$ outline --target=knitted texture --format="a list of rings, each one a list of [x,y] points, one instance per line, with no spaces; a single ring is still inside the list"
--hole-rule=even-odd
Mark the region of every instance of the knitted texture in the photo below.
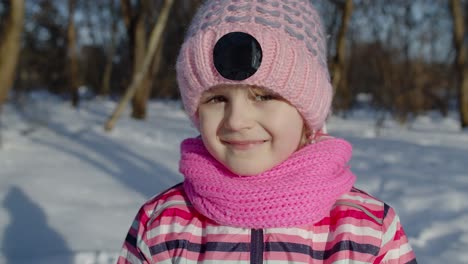
[[[270,90],[280,95],[296,107],[303,117],[310,129],[318,130],[322,127],[329,112],[332,98],[332,89],[326,59],[326,41],[321,20],[316,8],[307,0],[209,0],[202,5],[192,22],[179,54],[176,67],[178,83],[185,109],[194,125],[199,128],[197,109],[202,92],[212,87],[222,84],[242,84],[259,86]],[[258,41],[262,49],[263,57],[260,67],[254,75],[242,81],[235,81],[226,79],[219,74],[214,65],[213,58],[213,49],[219,39],[230,32],[242,32],[250,34]]]
[[[355,181],[355,177],[347,165],[351,156],[352,148],[349,143],[341,139],[330,139],[308,145],[292,154],[287,160],[268,171],[252,177],[244,177],[235,175],[213,158],[205,148],[200,138],[183,140],[181,147],[180,172],[185,176],[184,187],[189,200],[200,213],[220,224],[238,227],[253,228],[289,227],[315,223],[327,216],[336,200],[351,189]]]

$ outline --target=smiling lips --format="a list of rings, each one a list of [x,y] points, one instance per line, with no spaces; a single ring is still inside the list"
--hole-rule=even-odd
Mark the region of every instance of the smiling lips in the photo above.
[[[222,143],[231,147],[235,149],[242,150],[247,150],[260,145],[266,142],[268,140],[247,140],[243,141],[225,140],[227,141],[222,140]]]

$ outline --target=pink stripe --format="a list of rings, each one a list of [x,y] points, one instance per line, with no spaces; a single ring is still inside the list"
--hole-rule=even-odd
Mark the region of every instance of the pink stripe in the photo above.
[[[385,260],[385,264],[396,264],[407,263],[414,259],[415,259],[415,257],[414,252],[409,252],[409,253],[402,255],[401,254],[398,258]]]
[[[340,226],[343,224],[351,224],[357,226],[363,226],[371,228],[377,230],[381,230],[383,225],[377,224],[374,220],[367,217],[362,217],[364,218],[357,217],[343,216],[343,218],[334,218],[336,217],[330,218],[328,217],[324,219],[319,223],[313,227],[313,231],[316,232],[324,233],[336,230]]]
[[[330,214],[332,215],[333,220],[338,220],[344,217],[349,216],[354,217],[358,219],[366,219],[375,222],[374,218],[371,217],[365,212],[356,208],[351,207],[347,206],[338,206],[340,207],[336,207],[332,210]],[[373,211],[366,208],[373,216],[379,219],[383,219],[384,217],[384,213],[381,209],[381,211]]]
[[[374,237],[368,236],[358,236],[350,233],[346,232],[336,236],[333,240],[322,242],[317,242],[313,241],[313,236],[309,239],[305,239],[301,237],[292,235],[278,234],[271,234],[273,235],[267,234],[264,239],[269,242],[295,243],[306,245],[310,245],[313,250],[321,250],[319,251],[327,250],[333,247],[337,243],[341,241],[347,240],[351,240],[354,242],[362,244],[370,244],[376,246],[380,246],[380,239]]]
[[[189,212],[178,208],[167,208],[169,209],[165,209],[155,220],[165,218],[172,219],[172,221],[179,218],[185,220],[191,220],[199,215],[195,216]],[[203,220],[202,217],[203,218],[200,214],[200,219],[198,220]],[[157,222],[158,221],[153,221],[153,223]]]
[[[315,263],[310,261],[311,257],[307,255],[299,253],[289,252],[290,253],[280,252],[269,252],[264,256],[265,260],[274,261],[272,260],[283,261],[293,260],[296,262],[311,263]]]
[[[337,261],[344,260],[349,260],[358,261],[362,262],[369,263],[375,258],[375,256],[368,254],[361,253],[353,251],[351,251],[345,250],[347,251],[342,251],[338,252],[327,259],[326,263],[333,263]]]
[[[404,231],[400,225],[398,225],[398,229],[395,235],[394,240],[396,241],[404,238],[405,239],[406,239],[406,235],[405,235]]]
[[[234,261],[236,260],[241,261],[248,261],[250,258],[250,252],[221,252],[209,251],[204,254],[200,254],[197,252],[191,252],[187,251],[185,257],[190,260],[197,261],[215,260],[219,260],[221,264],[223,260],[224,261],[229,261],[227,260]]]
[[[197,227],[204,228],[208,226],[218,226],[220,225],[207,218],[199,214],[192,214],[189,212],[175,208],[173,209],[165,209],[168,210],[173,210],[178,212],[172,212],[168,213],[164,211],[159,218],[151,224],[149,228],[155,228],[160,225],[164,225],[168,224],[177,223],[184,226],[190,224],[196,225]]]
[[[386,255],[381,255],[379,256],[374,260],[373,264],[378,264],[382,263],[382,261],[385,256]]]

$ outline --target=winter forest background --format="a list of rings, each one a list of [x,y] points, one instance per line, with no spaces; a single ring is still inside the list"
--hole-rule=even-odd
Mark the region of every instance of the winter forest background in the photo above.
[[[113,263],[133,216],[141,203],[158,192],[182,180],[177,170],[179,142],[183,139],[197,134],[182,111],[175,79],[175,60],[187,26],[201,0],[0,0],[0,263]],[[351,166],[358,176],[358,186],[391,204],[400,215],[420,263],[468,263],[468,202],[468,65],[468,0],[314,0],[323,15],[328,38],[329,66],[335,91],[334,112],[329,121],[330,133],[353,142],[354,154]]]

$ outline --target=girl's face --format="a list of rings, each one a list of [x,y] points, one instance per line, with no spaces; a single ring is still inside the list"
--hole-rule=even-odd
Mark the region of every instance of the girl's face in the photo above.
[[[210,154],[234,173],[244,176],[256,175],[272,168],[285,160],[304,143],[304,121],[297,109],[277,95],[263,89],[250,86],[223,85],[213,88],[203,93],[199,104],[198,113],[201,135],[203,142]]]

